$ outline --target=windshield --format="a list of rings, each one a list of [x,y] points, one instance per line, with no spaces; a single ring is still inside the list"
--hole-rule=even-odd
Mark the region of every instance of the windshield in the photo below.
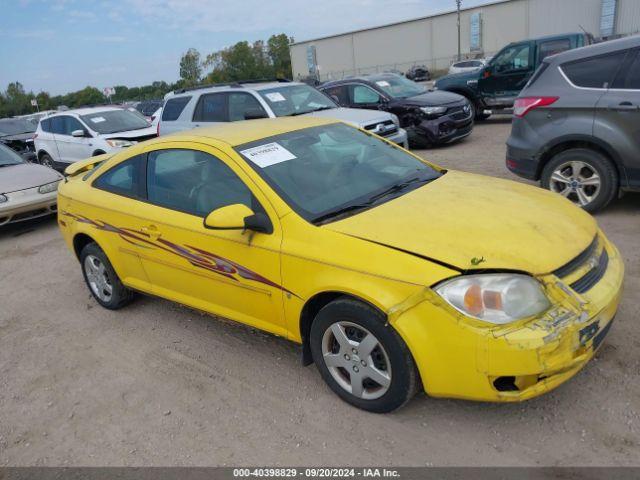
[[[350,207],[370,208],[388,199],[387,192],[398,196],[406,191],[402,185],[404,181],[417,188],[421,182],[432,180],[440,176],[440,172],[400,148],[345,124],[331,124],[291,132],[238,146],[235,150],[247,160],[294,210],[307,220],[313,222]]]
[[[147,128],[151,125],[141,116],[133,113],[127,110],[105,110],[107,111],[98,112],[86,115],[81,115],[81,117],[88,126],[93,130],[101,134],[108,134]]]
[[[1,144],[0,145],[0,167],[25,163],[23,159],[19,155],[9,148]]]
[[[375,76],[369,76],[368,80],[374,83],[388,95],[394,98],[406,98],[422,94],[426,91],[425,87],[401,76],[397,75],[385,75]]]
[[[19,119],[4,119],[0,120],[0,136],[4,136],[15,135],[26,133],[33,133],[36,129],[36,125],[23,119]]]
[[[322,93],[315,89],[307,85],[294,85],[284,86],[257,91],[271,108],[276,116],[279,117],[306,114],[314,111],[339,108],[334,102]]]

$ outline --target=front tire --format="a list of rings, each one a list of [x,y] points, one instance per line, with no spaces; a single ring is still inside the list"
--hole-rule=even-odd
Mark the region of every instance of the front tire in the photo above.
[[[544,188],[560,194],[588,212],[594,212],[607,206],[617,195],[619,183],[617,172],[614,165],[603,155],[597,151],[586,148],[574,148],[562,152],[556,155],[545,165],[541,177],[541,183]]]
[[[130,302],[134,297],[134,293],[123,285],[103,250],[95,243],[89,243],[82,250],[80,256],[80,261],[82,268],[84,278],[88,288],[96,301],[105,308],[112,310],[120,309]]]
[[[321,309],[311,326],[310,341],[312,357],[322,377],[329,386],[340,398],[357,407],[374,413],[386,413],[399,408],[404,405],[415,395],[419,381],[419,376],[409,349],[394,328],[387,324],[383,314],[370,306],[346,297],[332,302]]]
[[[42,165],[53,169],[54,165],[53,160],[49,154],[45,153],[41,155],[39,159],[39,163]]]

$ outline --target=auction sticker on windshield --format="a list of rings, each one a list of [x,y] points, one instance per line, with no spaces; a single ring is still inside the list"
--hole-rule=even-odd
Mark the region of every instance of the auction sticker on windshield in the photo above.
[[[377,81],[376,84],[381,87],[390,87],[390,83],[387,81],[381,80],[383,81]]]
[[[296,156],[276,142],[266,144],[241,151],[240,153],[248,159],[260,167],[263,168],[297,158]]]
[[[286,100],[286,98],[279,92],[274,92],[270,93],[267,93],[266,96],[271,102],[281,102]]]
[[[103,117],[94,117],[89,119],[94,123],[99,123],[104,122],[107,120]]]

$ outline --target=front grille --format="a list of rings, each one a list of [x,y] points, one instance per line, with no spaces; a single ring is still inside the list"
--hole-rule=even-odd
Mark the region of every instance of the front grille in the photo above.
[[[567,276],[582,266],[597,250],[599,243],[597,235],[590,245],[582,252],[576,257],[569,262],[558,269],[552,272],[556,277],[562,278]]]
[[[397,133],[398,128],[392,120],[385,121],[364,126],[364,129],[380,136],[385,137]]]
[[[595,262],[592,260],[599,248],[600,244],[598,237],[596,236],[589,246],[575,258],[552,273],[560,278],[565,278],[580,268],[584,266],[586,262],[593,262],[592,267],[580,278],[569,285],[574,291],[581,294],[586,292],[598,283],[605,274],[608,267],[609,259],[607,251],[603,248],[601,253]]]
[[[570,285],[573,290],[581,294],[586,292],[601,280],[606,272],[608,266],[609,258],[606,250],[604,248],[596,266],[590,270],[582,277],[574,282]]]
[[[458,106],[460,107],[453,107],[448,109],[447,114],[454,120],[464,120],[470,117],[470,112],[468,113],[465,112],[462,106]]]

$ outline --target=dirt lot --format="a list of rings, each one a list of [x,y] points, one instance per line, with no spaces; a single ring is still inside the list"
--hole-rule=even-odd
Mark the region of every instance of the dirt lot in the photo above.
[[[640,465],[640,305],[640,195],[629,195],[598,216],[601,226],[622,251],[627,267],[626,292],[615,324],[597,358],[570,382],[548,395],[520,405],[503,405],[432,399],[420,395],[401,411],[387,415],[372,415],[347,406],[328,390],[314,367],[302,368],[296,345],[227,321],[219,321],[163,300],[144,297],[119,313],[100,308],[89,296],[76,261],[66,249],[52,219],[0,230],[0,465],[412,465]],[[444,166],[518,180],[504,169],[504,142],[509,132],[509,121],[497,119],[481,124],[462,144],[420,153]]]

